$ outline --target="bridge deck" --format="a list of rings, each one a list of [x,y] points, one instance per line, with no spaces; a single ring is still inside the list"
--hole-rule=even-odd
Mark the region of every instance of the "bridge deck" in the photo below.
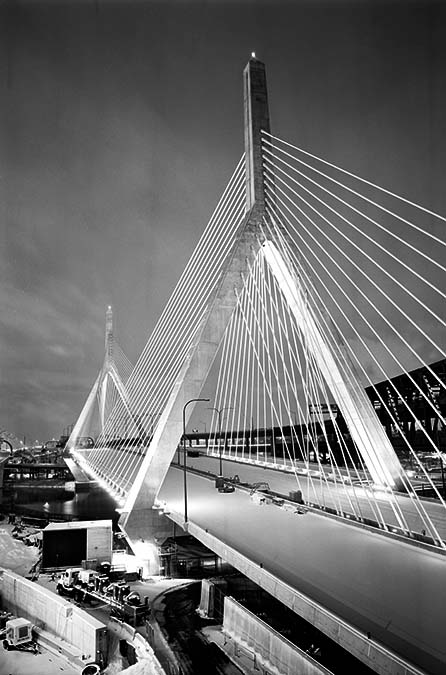
[[[273,505],[257,506],[246,492],[239,491],[229,494],[218,493],[212,481],[200,476],[188,474],[189,520],[252,560],[256,562],[279,579],[308,596],[376,640],[428,672],[438,675],[445,673],[446,653],[444,627],[446,616],[446,567],[444,557],[402,541],[386,538],[379,534],[311,513],[299,516]],[[165,501],[172,512],[183,513],[182,475],[178,469],[171,468],[160,493],[160,499]]]
[[[91,480],[89,477],[75,461],[69,458],[63,458],[66,464],[70,470],[74,478],[76,483],[80,486],[85,486],[90,484]]]
[[[400,527],[400,523],[394,506],[389,495],[385,493],[373,493],[373,499],[365,488],[356,486],[349,487],[338,483],[322,481],[316,477],[310,479],[300,474],[298,484],[293,473],[273,469],[257,465],[233,461],[224,459],[223,463],[224,475],[231,476],[237,473],[242,481],[253,483],[263,481],[269,482],[271,490],[287,496],[290,491],[301,488],[305,501],[320,503],[335,509],[341,508],[345,513],[353,513],[353,509],[360,512],[363,517],[380,521],[379,515],[373,503],[376,499],[386,523],[390,526]],[[426,527],[423,523],[412,499],[405,495],[397,495],[396,499],[400,510],[411,530],[420,533]],[[440,537],[446,542],[446,511],[439,502],[423,500],[423,506],[431,519]],[[218,472],[218,458],[202,455],[198,457],[187,457],[187,466],[202,471]]]

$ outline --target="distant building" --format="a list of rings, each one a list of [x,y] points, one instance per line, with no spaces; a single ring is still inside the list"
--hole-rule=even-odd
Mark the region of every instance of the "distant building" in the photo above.
[[[417,450],[428,450],[430,445],[426,436],[415,421],[414,416],[418,419],[426,432],[437,443],[446,440],[446,431],[439,421],[439,417],[435,410],[442,415],[446,415],[446,390],[440,385],[439,380],[446,385],[446,358],[424,367],[418,368],[402,375],[381,382],[365,389],[381,421],[394,445],[404,447],[406,443],[398,431],[397,425],[403,430],[403,434]]]

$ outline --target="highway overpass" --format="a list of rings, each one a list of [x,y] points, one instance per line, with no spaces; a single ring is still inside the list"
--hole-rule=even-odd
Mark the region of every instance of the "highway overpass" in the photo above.
[[[258,505],[250,498],[249,491],[237,489],[234,493],[220,493],[215,489],[213,477],[188,473],[188,530],[215,552],[298,613],[306,618],[379,673],[412,673],[423,672],[443,675],[446,667],[446,646],[444,640],[444,628],[446,608],[446,560],[440,553],[398,538],[391,538],[371,529],[357,526],[310,509],[305,515],[298,515],[294,506],[287,510],[274,504]],[[184,520],[183,475],[179,468],[171,467],[159,496],[169,517],[181,525]],[[271,472],[260,468],[265,479]]]

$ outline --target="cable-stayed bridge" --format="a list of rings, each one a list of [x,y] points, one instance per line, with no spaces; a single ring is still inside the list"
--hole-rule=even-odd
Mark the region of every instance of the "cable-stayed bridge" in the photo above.
[[[108,306],[106,313],[105,338],[105,354],[103,363],[83,408],[72,430],[68,443],[72,439],[76,439],[76,445],[80,445],[79,439],[86,437],[84,432],[88,432],[87,438],[102,434],[110,417],[118,404],[122,406],[127,413],[131,417],[125,384],[132,373],[133,366],[119,345],[115,338],[113,330],[113,314],[112,307]]]
[[[158,508],[265,587],[328,633],[378,672],[442,672],[446,658],[440,628],[444,619],[446,526],[445,486],[433,478],[419,450],[420,442],[441,471],[444,464],[446,381],[432,364],[444,360],[444,217],[271,134],[264,65],[253,57],[244,71],[245,151],[166,307],[133,370],[120,353],[118,366],[112,348],[111,314],[107,316],[105,361],[68,443],[78,461],[117,498],[122,525],[137,552],[149,559],[153,554],[153,541],[162,530]],[[247,482],[279,482],[278,494],[297,492],[310,510],[299,520],[299,509],[276,504],[260,509],[242,488],[231,494],[218,493],[209,478],[180,472],[171,461],[186,465],[187,453],[178,451],[185,430],[198,423],[209,407],[212,423],[206,436],[211,476],[220,473],[220,457],[228,472],[247,475]],[[99,421],[94,448],[80,449],[78,439],[89,435],[94,408]],[[430,500],[420,496],[412,474],[417,474],[429,488]],[[303,547],[312,553],[300,570],[298,551]]]

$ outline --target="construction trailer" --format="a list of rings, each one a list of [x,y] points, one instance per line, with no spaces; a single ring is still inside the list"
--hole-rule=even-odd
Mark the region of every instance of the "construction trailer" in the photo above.
[[[82,521],[51,523],[42,531],[42,571],[70,567],[81,566],[83,561],[90,561],[96,565],[106,561],[111,561],[113,536],[112,520],[99,520],[95,521]]]

